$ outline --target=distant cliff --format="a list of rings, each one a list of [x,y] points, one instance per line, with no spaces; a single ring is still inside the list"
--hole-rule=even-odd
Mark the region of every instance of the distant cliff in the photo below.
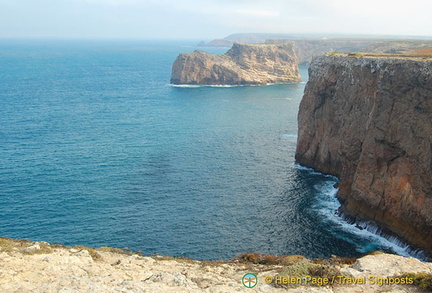
[[[293,44],[294,48],[300,64],[309,64],[314,57],[327,53],[332,52],[355,52],[360,51],[364,48],[376,43],[376,41],[366,40],[288,40],[274,39],[270,39],[265,42],[268,44],[274,44],[289,43]]]
[[[338,196],[342,204],[342,211],[359,219],[373,220],[382,227],[391,231],[415,246],[431,254],[432,248],[432,59],[425,57],[421,58],[395,57],[357,57],[358,54],[340,55],[334,56],[326,56],[318,57],[313,60],[309,69],[309,79],[300,108],[298,118],[299,128],[296,160],[302,164],[339,177],[340,181]]]
[[[329,38],[325,35],[296,35],[274,34],[250,33],[248,34],[232,34],[223,39],[217,39],[208,43],[202,42],[198,46],[219,47],[230,47],[234,43],[257,44],[261,43],[272,44],[280,44],[289,43],[293,44],[300,64],[309,64],[313,57],[325,54],[331,52],[362,52],[385,53],[405,53],[414,48],[428,48],[432,47],[432,40],[428,39],[405,39],[401,38],[391,39],[384,37],[374,37],[366,38],[354,35],[349,38],[338,38],[334,36]]]
[[[174,63],[172,68],[171,83],[176,84],[226,85],[248,85],[259,84],[280,83],[299,82],[301,78],[298,71],[297,60],[292,44],[274,44],[268,45],[234,44],[230,50],[225,54],[219,55],[212,54],[201,51],[196,51],[192,53],[184,53],[179,55]]]

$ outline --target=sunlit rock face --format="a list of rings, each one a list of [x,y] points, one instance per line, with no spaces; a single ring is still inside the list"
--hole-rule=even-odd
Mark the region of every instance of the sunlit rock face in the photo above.
[[[430,254],[432,249],[432,60],[427,58],[360,57],[338,54],[318,57],[312,61],[309,71],[310,76],[300,108],[298,117],[299,129],[296,159],[299,163],[339,177],[340,181],[338,196],[342,204],[341,210],[346,213],[359,219],[373,220],[382,227],[393,232],[416,247],[423,249]]]
[[[177,84],[202,85],[257,85],[277,83],[283,83],[300,82],[301,78],[298,71],[298,61],[292,44],[262,44],[258,45],[244,44],[234,44],[230,50],[226,53],[221,55],[212,54],[201,51],[195,51],[192,53],[183,53],[178,56],[172,67],[171,84]]]

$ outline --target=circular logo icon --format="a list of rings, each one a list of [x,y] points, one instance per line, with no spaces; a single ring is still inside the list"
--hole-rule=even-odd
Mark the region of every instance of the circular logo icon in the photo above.
[[[244,275],[242,279],[242,284],[247,288],[252,288],[256,286],[258,282],[257,276],[256,275],[251,273],[248,273]]]

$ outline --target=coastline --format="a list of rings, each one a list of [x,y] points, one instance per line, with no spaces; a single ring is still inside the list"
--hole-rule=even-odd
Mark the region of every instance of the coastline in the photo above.
[[[334,230],[341,230],[347,233],[357,235],[361,238],[371,240],[372,243],[375,243],[387,248],[396,254],[403,256],[407,256],[416,258],[420,260],[429,262],[431,260],[424,251],[411,245],[403,239],[391,232],[383,229],[372,221],[360,220],[351,217],[340,210],[341,204],[337,197],[338,188],[334,186],[339,184],[339,179],[335,176],[322,173],[312,168],[295,163],[296,168],[303,170],[332,179],[327,186],[321,186],[320,192],[322,195],[318,200],[315,207],[320,215],[327,221],[331,222]],[[363,245],[357,242],[358,247],[358,251],[362,253],[369,253],[368,249],[370,244]],[[339,238],[341,233],[334,232]]]
[[[230,261],[198,261],[190,259],[159,256],[150,257],[124,251],[116,248],[102,247],[97,249],[81,246],[70,247],[61,245],[52,245],[45,242],[36,242],[6,238],[0,238],[0,259],[2,263],[0,270],[0,291],[5,292],[158,292],[232,292],[252,292],[242,284],[242,279],[247,274],[254,273],[258,283],[253,292],[304,292],[305,289],[311,292],[360,292],[396,292],[423,292],[413,285],[389,284],[395,280],[399,283],[410,278],[402,273],[421,273],[432,274],[432,263],[424,263],[412,258],[380,253],[367,255],[358,259],[346,259],[332,258],[328,260],[308,260],[301,256],[267,256],[255,254],[245,254]],[[324,280],[333,275],[333,284],[313,284],[313,278]],[[287,277],[286,273],[298,280],[310,280],[300,284],[283,282]],[[355,284],[350,282],[357,279]]]
[[[430,91],[430,56],[419,56],[393,57],[392,55],[328,54],[314,59],[309,70],[310,76],[300,107],[298,119],[299,131],[295,158],[297,162],[323,172],[337,176],[341,180],[337,196],[341,204],[339,211],[349,215],[357,222],[372,221],[383,231],[390,231],[414,247],[422,250],[430,256],[430,212],[427,207],[430,200],[430,158],[429,146],[430,142],[430,104],[428,99]]]

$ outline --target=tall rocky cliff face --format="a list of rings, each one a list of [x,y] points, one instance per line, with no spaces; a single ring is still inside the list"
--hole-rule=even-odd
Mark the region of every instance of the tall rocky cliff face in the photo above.
[[[208,53],[201,51],[196,51],[192,53],[184,53],[179,55],[174,63],[172,68],[171,83],[175,84],[226,85],[240,85],[257,84],[280,83],[300,82],[301,78],[298,71],[298,61],[293,48],[292,44],[253,45],[249,44],[234,44],[228,52],[222,55],[217,55]]]
[[[338,196],[342,204],[341,210],[346,213],[359,219],[373,220],[382,227],[391,231],[415,246],[424,250],[430,255],[432,250],[432,59],[411,58],[369,57],[359,58],[345,55],[316,57],[312,62],[309,71],[310,76],[300,108],[298,117],[299,129],[296,159],[300,164],[314,168],[321,172],[336,175],[340,180]]]

